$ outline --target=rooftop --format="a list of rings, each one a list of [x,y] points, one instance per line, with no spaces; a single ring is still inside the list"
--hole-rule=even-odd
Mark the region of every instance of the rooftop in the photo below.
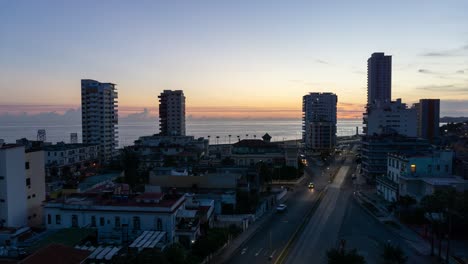
[[[72,264],[76,263],[77,264],[83,263],[85,259],[89,256],[91,252],[84,250],[80,250],[67,246],[59,244],[51,244],[42,248],[18,263],[25,264],[41,264],[45,263],[52,264],[58,263],[57,264],[65,263]]]
[[[89,144],[77,143],[73,144],[63,143],[58,143],[54,145],[48,145],[43,147],[43,150],[48,151],[62,151],[75,149],[87,147],[96,146],[100,146],[96,144]]]
[[[233,147],[240,147],[259,148],[277,148],[278,146],[277,144],[269,142],[259,139],[244,139],[240,141],[234,144],[233,143]]]

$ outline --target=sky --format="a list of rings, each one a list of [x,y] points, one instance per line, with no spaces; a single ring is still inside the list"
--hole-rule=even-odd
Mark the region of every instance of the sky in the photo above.
[[[158,106],[157,96],[164,89],[183,89],[186,97],[187,115],[194,118],[301,118],[302,96],[310,92],[335,92],[338,96],[338,118],[361,118],[367,94],[367,60],[373,52],[383,52],[393,56],[392,99],[401,98],[410,105],[422,98],[440,98],[442,102],[441,116],[468,116],[468,0],[387,1],[313,1],[243,1],[200,0],[196,1],[124,1],[0,0],[0,115],[34,114],[55,112],[61,114],[80,105],[80,79],[90,79],[117,84],[119,95],[119,115],[124,116],[135,114],[155,115]]]

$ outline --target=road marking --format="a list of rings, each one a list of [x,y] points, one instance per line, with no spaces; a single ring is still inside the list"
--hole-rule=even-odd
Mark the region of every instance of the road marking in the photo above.
[[[247,250],[247,246],[246,248],[243,248],[241,252],[241,255],[245,254]]]
[[[255,256],[258,256],[261,252],[263,249],[262,247],[256,254],[255,252]]]

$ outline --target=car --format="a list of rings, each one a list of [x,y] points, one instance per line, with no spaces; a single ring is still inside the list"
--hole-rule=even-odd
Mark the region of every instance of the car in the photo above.
[[[314,185],[311,181],[308,185],[309,190],[310,189],[314,189]]]
[[[281,212],[282,212],[286,211],[287,207],[285,204],[280,204],[276,207],[276,211],[280,213]]]

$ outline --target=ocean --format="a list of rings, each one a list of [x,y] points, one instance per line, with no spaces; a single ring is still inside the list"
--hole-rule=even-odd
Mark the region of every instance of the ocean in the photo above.
[[[210,144],[219,144],[232,142],[236,142],[238,135],[241,139],[250,138],[260,138],[266,133],[270,134],[273,141],[300,139],[302,136],[302,125],[301,120],[207,120],[186,120],[186,134],[198,137],[210,137]],[[70,133],[78,133],[78,139],[81,143],[81,125],[55,124],[44,124],[28,123],[22,124],[14,123],[4,123],[0,125],[0,139],[2,139],[7,143],[14,143],[16,139],[25,138],[33,140],[37,139],[37,129],[46,129],[46,141],[55,143],[62,141],[67,143],[70,142]],[[158,125],[156,121],[151,121],[129,122],[119,121],[118,129],[119,147],[132,145],[135,140],[142,136],[158,133]],[[338,120],[337,127],[337,136],[349,136],[356,134],[356,127],[358,127],[360,133],[362,133],[362,120]]]

